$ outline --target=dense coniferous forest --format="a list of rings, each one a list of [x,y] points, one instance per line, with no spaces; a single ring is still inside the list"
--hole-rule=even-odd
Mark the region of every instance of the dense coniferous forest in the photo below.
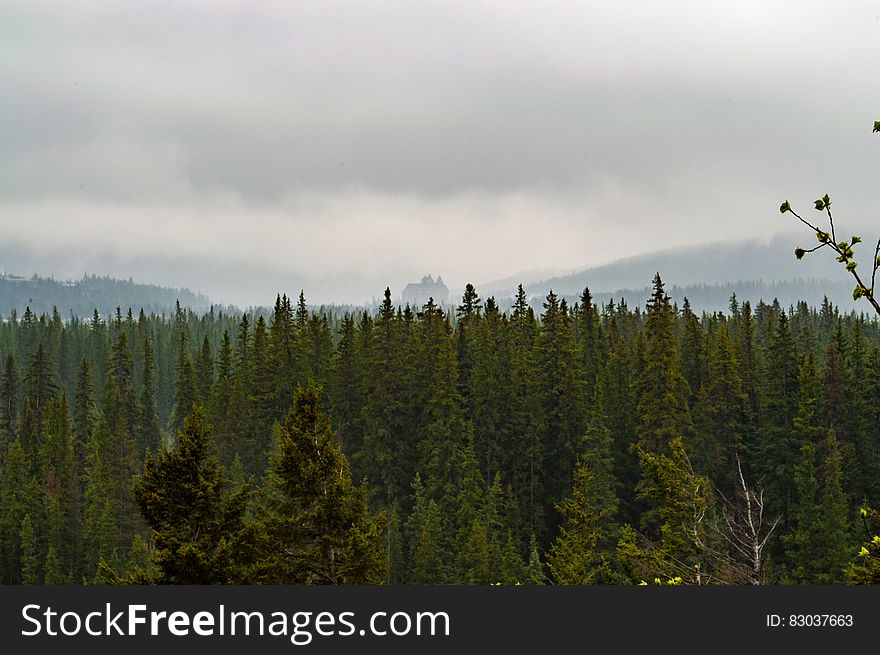
[[[671,303],[658,274],[646,307],[611,301],[597,305],[586,288],[574,305],[550,293],[536,312],[521,287],[509,312],[468,285],[456,309],[395,306],[388,291],[377,311],[338,315],[310,309],[303,298],[278,297],[273,310],[258,315],[178,310],[169,317],[124,309],[104,320],[97,311],[89,321],[29,311],[0,323],[0,580],[4,583],[154,583],[790,584],[865,583],[880,580],[880,540],[872,507],[880,502],[880,322],[831,306],[730,303],[727,312],[700,315]]]
[[[141,308],[148,313],[171,314],[177,302],[194,309],[209,309],[209,298],[186,289],[172,289],[155,285],[92,275],[76,280],[61,281],[36,275],[28,277],[0,274],[0,308],[7,313],[14,311],[20,315],[28,308],[35,313],[51,313],[56,309],[66,320],[71,315],[81,318],[91,316],[95,309],[102,314],[110,314],[117,306]]]

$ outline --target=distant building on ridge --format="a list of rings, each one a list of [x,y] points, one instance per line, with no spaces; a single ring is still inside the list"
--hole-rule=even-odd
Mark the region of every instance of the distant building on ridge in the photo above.
[[[436,305],[446,305],[449,301],[449,291],[439,274],[436,282],[430,275],[426,275],[419,283],[411,283],[407,284],[402,293],[401,300],[404,305],[408,304],[414,308],[419,308],[426,304],[431,297]]]

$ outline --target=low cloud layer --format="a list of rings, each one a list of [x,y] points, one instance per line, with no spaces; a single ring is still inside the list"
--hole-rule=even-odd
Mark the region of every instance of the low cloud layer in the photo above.
[[[806,209],[814,196],[829,191],[842,220],[861,229],[873,225],[878,201],[872,183],[880,156],[880,141],[869,134],[880,104],[875,65],[880,58],[880,8],[870,2],[671,3],[331,2],[234,2],[52,3],[7,1],[0,10],[4,55],[0,64],[0,238],[19,252],[16,267],[32,262],[57,275],[108,273],[200,289],[219,299],[245,305],[270,299],[279,284],[312,284],[317,301],[358,302],[427,272],[442,273],[455,287],[535,268],[569,270],[663,247],[771,234],[791,228],[775,209],[785,196]]]

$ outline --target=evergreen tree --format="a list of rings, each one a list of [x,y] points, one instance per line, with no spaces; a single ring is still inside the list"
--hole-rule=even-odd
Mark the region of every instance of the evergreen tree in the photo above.
[[[793,440],[793,421],[797,411],[799,399],[799,374],[795,348],[786,315],[781,313],[769,346],[768,368],[764,391],[765,407],[762,413],[767,417],[762,429],[761,442],[757,445],[754,461],[761,483],[768,491],[768,508],[772,514],[781,514],[783,531],[788,531],[792,525],[792,507],[794,500],[794,479],[793,468],[800,445]]]
[[[571,321],[564,301],[558,302],[555,294],[551,291],[546,300],[536,347],[536,361],[542,412],[543,430],[542,438],[543,452],[542,472],[545,477],[544,491],[546,495],[544,506],[552,507],[564,496],[571,481],[577,443],[585,428],[585,406],[583,372],[576,354]],[[554,528],[558,518],[551,515],[550,528]]]
[[[210,342],[207,335],[203,339],[201,349],[198,353],[194,367],[196,394],[196,401],[206,407],[210,404],[211,392],[214,382],[214,363],[213,354]]]
[[[694,472],[681,438],[674,438],[669,445],[669,453],[656,454],[640,449],[639,453],[644,473],[639,493],[657,503],[660,526],[658,539],[640,538],[629,525],[622,531],[618,549],[618,558],[622,567],[634,581],[658,578],[662,581],[678,581],[699,585],[717,582],[723,574],[714,555],[715,551],[710,544],[708,529],[704,519],[712,503],[711,491],[707,480]]]
[[[5,455],[10,445],[16,439],[16,425],[18,421],[18,410],[20,399],[20,382],[15,360],[11,353],[6,355],[0,375],[0,462]]]
[[[795,468],[795,481],[798,501],[796,514],[797,524],[793,532],[784,540],[787,545],[786,555],[790,563],[790,576],[793,583],[830,584],[843,582],[846,564],[850,558],[847,524],[848,507],[841,485],[841,458],[837,440],[833,430],[829,431],[823,447],[824,452],[822,465],[816,467],[817,449],[811,441],[802,446],[799,461]]]
[[[635,390],[637,395],[638,443],[646,450],[656,453],[667,453],[669,441],[677,437],[690,438],[693,431],[687,398],[689,393],[687,382],[678,369],[674,322],[675,318],[668,295],[664,292],[664,286],[659,274],[654,277],[652,296],[648,303],[644,329],[645,335],[645,349],[641,371],[635,382]]]
[[[529,559],[526,571],[526,580],[528,584],[537,585],[543,585],[546,581],[546,574],[544,570],[544,566],[541,560],[535,536],[531,535],[529,550]]]
[[[579,301],[578,346],[583,362],[582,367],[585,385],[584,397],[590,398],[595,394],[595,389],[607,360],[607,343],[604,336],[600,316],[597,308],[593,303],[592,297],[589,288],[584,288]]]
[[[571,496],[560,503],[558,509],[563,519],[563,526],[548,556],[548,565],[555,581],[560,584],[577,585],[590,584],[601,578],[607,563],[600,551],[600,543],[603,539],[602,523],[614,512],[614,505],[601,506],[596,500],[606,493],[602,488],[597,489],[597,478],[584,464],[580,463],[575,470],[573,487]]]
[[[208,414],[214,427],[214,442],[222,464],[227,465],[233,461],[235,454],[234,424],[230,406],[233,398],[234,379],[232,346],[228,331],[224,330],[223,336],[218,356],[217,376],[210,393],[210,401]]]
[[[689,300],[685,297],[682,309],[683,333],[681,341],[680,361],[682,375],[688,383],[691,394],[689,401],[693,402],[700,390],[707,381],[708,365],[708,356],[706,352],[706,339],[699,318],[692,312]]]
[[[409,564],[407,578],[408,584],[442,584],[449,581],[449,564],[444,546],[444,520],[439,506],[433,499],[429,498],[418,474],[413,481],[413,508],[407,524],[409,551]]]
[[[174,418],[173,427],[179,430],[183,425],[186,418],[190,413],[197,400],[198,395],[195,376],[195,371],[187,350],[188,337],[185,331],[181,330],[179,338],[175,374]]]
[[[87,359],[82,359],[77,379],[75,403],[73,422],[73,447],[78,471],[82,474],[85,464],[88,445],[91,438],[95,417],[95,406],[94,402],[91,369]]]
[[[357,487],[352,484],[347,460],[335,441],[330,422],[321,405],[322,391],[310,381],[295,397],[294,406],[283,423],[275,427],[268,472],[269,504],[266,514],[261,518],[260,559],[256,566],[258,580],[275,583],[350,584],[379,583],[386,579],[386,559],[383,535],[385,524],[385,515],[370,515],[366,508],[366,485]]]
[[[183,584],[209,584],[237,582],[246,549],[240,547],[245,499],[244,492],[231,493],[226,489],[223,470],[211,453],[211,431],[205,424],[203,409],[197,405],[186,421],[173,449],[148,454],[142,477],[135,483],[134,494],[143,517],[151,529],[155,546],[154,562],[159,571],[154,581],[160,583]]]
[[[27,585],[39,584],[39,570],[38,566],[36,537],[30,514],[26,514],[21,524],[19,539],[21,551],[20,550],[21,572],[21,583]]]
[[[143,359],[143,375],[142,386],[140,395],[136,445],[139,453],[149,450],[156,450],[160,445],[161,433],[159,425],[154,378],[155,368],[154,353],[151,340],[145,337],[143,341],[142,355]]]
[[[21,582],[22,563],[21,558],[21,526],[26,516],[39,516],[42,508],[42,494],[38,483],[32,472],[20,440],[16,439],[10,447],[3,468],[3,474],[0,480],[0,564],[2,568],[0,579],[4,584],[16,584]]]
[[[734,355],[733,344],[729,341],[726,325],[721,325],[712,344],[709,360],[709,371],[704,394],[700,395],[700,413],[704,418],[701,445],[702,456],[696,460],[701,464],[700,469],[709,473],[711,478],[728,493],[733,489],[737,471],[737,455],[743,450],[747,417],[747,397],[743,389],[738,365]]]

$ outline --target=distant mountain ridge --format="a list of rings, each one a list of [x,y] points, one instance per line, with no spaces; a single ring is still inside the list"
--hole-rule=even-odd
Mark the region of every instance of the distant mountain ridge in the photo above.
[[[25,277],[9,274],[0,274],[0,316],[7,317],[14,311],[20,316],[28,306],[36,314],[52,311],[56,307],[64,320],[72,315],[79,317],[90,317],[96,309],[103,316],[113,313],[119,306],[125,313],[130,308],[136,313],[142,308],[146,313],[173,313],[177,300],[184,307],[199,311],[207,310],[212,305],[206,296],[184,288],[176,289],[109,277],[87,276],[81,279],[60,281],[50,277]]]
[[[621,259],[607,264],[524,284],[524,289],[537,307],[550,290],[572,303],[587,286],[596,301],[605,303],[612,298],[625,298],[630,306],[643,305],[650,294],[650,284],[655,273],[659,272],[672,299],[680,304],[686,296],[696,311],[726,311],[730,296],[735,293],[740,301],[771,302],[776,298],[784,307],[803,300],[812,305],[820,304],[825,296],[845,311],[861,309],[861,305],[853,302],[851,294],[854,283],[846,271],[833,258],[821,253],[797,261],[793,252],[795,246],[804,241],[802,236],[780,235],[767,242],[751,241],[732,243],[717,243],[666,250]],[[514,295],[516,288],[493,288],[489,285],[480,291],[483,296],[495,295],[502,303]],[[870,253],[862,253],[863,257],[870,257]]]

